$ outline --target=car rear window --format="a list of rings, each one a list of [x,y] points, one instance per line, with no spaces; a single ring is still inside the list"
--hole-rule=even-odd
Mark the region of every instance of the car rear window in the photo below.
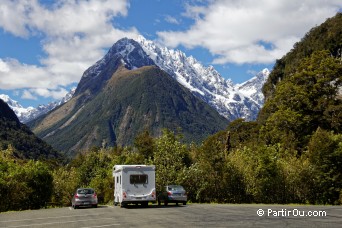
[[[168,186],[168,191],[178,191],[183,190],[185,189],[181,186]]]
[[[148,182],[148,175],[144,174],[133,174],[135,175],[130,175],[130,184],[147,184]]]
[[[94,192],[94,190],[92,189],[78,189],[77,192],[79,194],[93,194]]]

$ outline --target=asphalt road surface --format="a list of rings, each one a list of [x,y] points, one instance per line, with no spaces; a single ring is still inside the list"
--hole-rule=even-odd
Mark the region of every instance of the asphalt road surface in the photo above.
[[[189,204],[185,206],[180,206],[170,205],[166,207],[164,206],[151,205],[147,208],[143,208],[138,206],[130,206],[127,208],[123,208],[111,206],[100,206],[97,208],[83,208],[75,210],[70,207],[14,212],[10,212],[0,213],[0,227],[18,228],[19,227],[61,227],[65,228],[69,227],[86,228],[125,227],[229,227],[308,227],[312,228],[319,227],[342,227],[342,206],[306,206],[262,205],[206,204]]]

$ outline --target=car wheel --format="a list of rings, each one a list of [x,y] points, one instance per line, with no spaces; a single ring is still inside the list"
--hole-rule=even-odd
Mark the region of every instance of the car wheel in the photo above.
[[[166,201],[164,201],[164,205],[167,206],[168,204],[168,202]]]
[[[123,203],[121,203],[120,206],[122,208],[124,208],[126,205]]]
[[[78,209],[78,206],[74,205],[74,209]]]
[[[94,206],[93,204],[93,208],[97,208],[98,205],[96,203]]]
[[[183,202],[183,205],[186,205],[187,203],[188,202]]]
[[[162,205],[161,204],[161,201],[159,199],[158,201],[158,206]]]

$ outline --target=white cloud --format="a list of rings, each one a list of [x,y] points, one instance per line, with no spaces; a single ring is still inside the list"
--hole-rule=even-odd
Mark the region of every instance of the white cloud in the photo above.
[[[50,7],[43,6],[38,0],[2,0],[0,8],[0,26],[5,30],[17,36],[25,37],[34,32],[42,32],[50,36],[69,36],[75,33],[82,33],[86,34],[95,33],[102,33],[112,29],[110,22],[111,19],[120,15],[124,16],[127,15],[129,4],[127,0],[90,0],[86,1],[66,0],[59,0]]]
[[[38,67],[33,65],[29,65],[23,64],[14,59],[0,59],[0,62],[5,70],[0,70],[0,88],[9,89],[15,89],[31,87],[55,87],[56,83],[57,83],[58,79],[53,80],[47,75],[49,70],[43,67]]]
[[[26,2],[23,1],[21,5],[18,1],[2,1],[0,7],[0,27],[1,27],[6,31],[11,33],[17,36],[25,37],[28,36],[29,32],[27,28],[25,28],[25,26],[27,19],[25,11],[26,11]]]
[[[0,61],[0,74],[1,74],[9,72],[10,69],[9,68],[6,62],[4,62],[1,58]]]
[[[21,98],[31,100],[37,100],[37,97],[33,95],[30,91],[26,90],[24,90],[22,95]]]
[[[7,32],[19,37],[28,38],[32,36],[44,37],[41,42],[43,50],[47,56],[40,59],[41,66],[23,64],[14,59],[0,59],[0,89],[26,89],[22,97],[31,99],[37,96],[59,98],[66,93],[63,87],[79,81],[84,71],[91,65],[98,60],[103,57],[105,49],[110,47],[114,42],[123,37],[134,37],[139,33],[134,27],[127,30],[118,29],[112,26],[116,16],[127,16],[129,5],[129,0],[90,0],[86,1],[66,0],[57,1],[48,7],[37,0],[2,0],[0,6],[0,28]]]
[[[39,96],[46,97],[44,98],[51,97],[55,99],[60,99],[65,96],[65,95],[68,91],[63,88],[52,89],[40,88],[36,88],[32,89],[29,89],[29,91],[31,94],[35,94]]]
[[[48,98],[51,97],[56,100],[58,100],[64,97],[64,96],[69,92],[63,88],[52,89],[42,88],[32,88],[30,89],[25,89],[22,91],[22,95],[21,98],[26,99],[33,100],[37,100],[39,96],[40,97]]]
[[[176,25],[181,23],[177,20],[178,19],[169,15],[166,15],[165,17],[165,21],[172,24],[176,24]]]
[[[311,28],[324,22],[326,18],[334,16],[339,10],[342,5],[340,0],[330,0],[332,1],[318,0],[314,1],[308,0],[296,1],[298,0],[261,0],[257,1],[247,0],[223,0],[211,1],[207,0],[208,5],[187,5],[183,15],[194,19],[194,24],[186,31],[161,31],[157,33],[163,43],[173,48],[179,45],[183,45],[188,48],[193,48],[199,46],[206,48],[216,57],[214,63],[224,64],[225,63],[271,63],[277,58],[279,58],[291,49],[294,43],[300,40]],[[268,43],[272,48],[267,47],[262,43]]]

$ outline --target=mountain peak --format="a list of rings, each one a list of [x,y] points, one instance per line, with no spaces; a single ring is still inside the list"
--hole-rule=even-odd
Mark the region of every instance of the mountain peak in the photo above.
[[[134,69],[149,65],[154,65],[154,63],[147,55],[141,47],[139,43],[132,39],[127,38],[123,38],[119,40],[111,47],[111,48],[106,56],[112,59],[119,55],[120,56],[124,62],[127,69]]]
[[[267,68],[266,68],[261,71],[263,74],[268,76],[270,73],[269,69]]]
[[[85,71],[75,92],[75,95],[83,94],[86,92],[90,97],[94,95],[100,91],[106,83],[112,76],[119,66],[123,64],[128,69],[135,69],[144,66],[155,65],[152,59],[151,60],[138,43],[132,39],[124,38],[119,40],[111,47],[106,55],[92,66]],[[88,99],[88,97],[84,99]]]
[[[264,103],[264,96],[262,92],[262,88],[263,86],[266,82],[269,76],[270,72],[267,68],[266,68],[261,71],[257,73],[254,77],[245,82],[241,84],[237,85],[237,89],[246,96],[247,96],[254,100],[258,105],[261,108]]]

